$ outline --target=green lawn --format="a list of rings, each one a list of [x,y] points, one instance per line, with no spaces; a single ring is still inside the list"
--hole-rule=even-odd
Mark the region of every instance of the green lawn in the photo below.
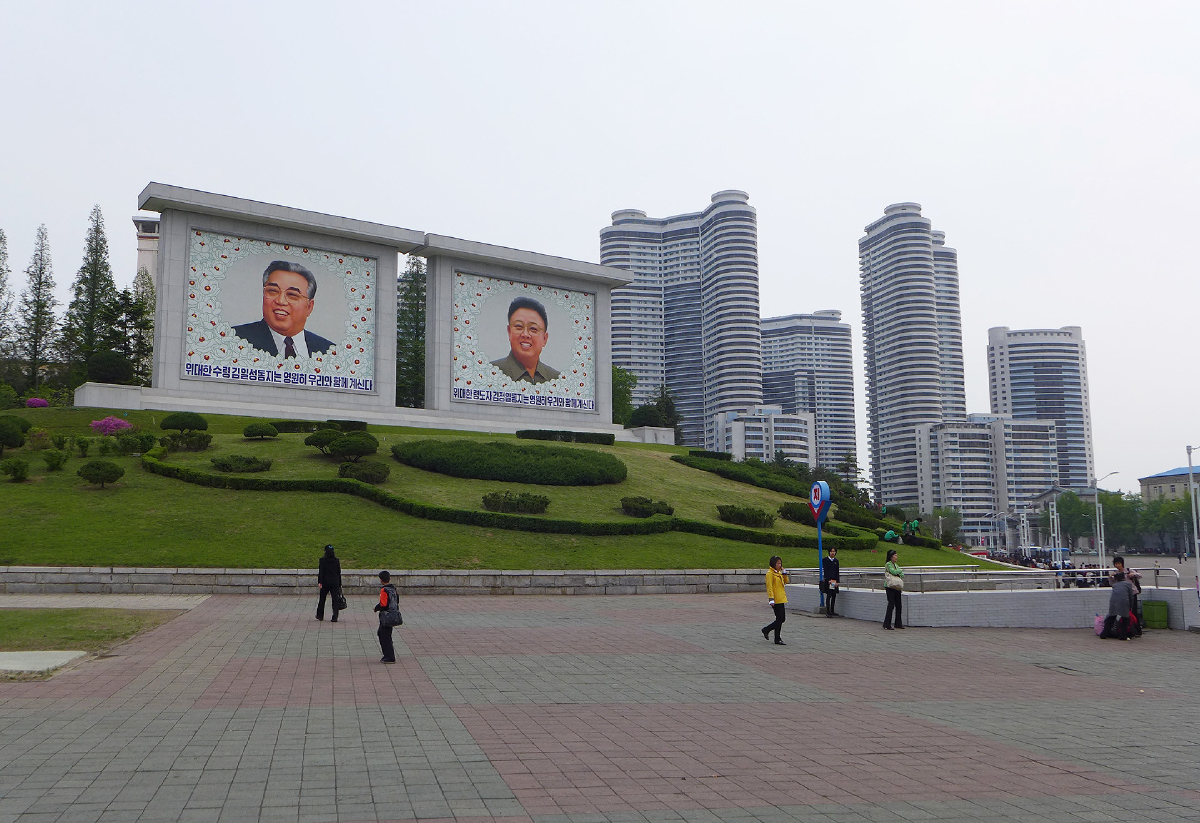
[[[741,568],[765,566],[770,555],[778,550],[788,566],[816,565],[816,550],[785,549],[674,532],[658,535],[606,537],[536,534],[420,520],[344,494],[297,492],[239,492],[204,488],[147,473],[135,457],[109,457],[127,470],[123,479],[103,490],[84,485],[75,472],[83,462],[76,451],[61,472],[48,473],[39,454],[24,448],[5,451],[31,460],[30,481],[20,484],[0,483],[0,565],[67,565],[189,567],[302,568],[314,565],[325,542],[337,546],[344,568],[489,568],[498,569]],[[552,498],[547,516],[591,521],[627,519],[618,506],[621,496],[640,495],[669,502],[680,517],[717,523],[716,505],[730,502],[773,510],[790,496],[724,479],[668,460],[683,448],[622,444],[610,447],[574,445],[611,452],[629,465],[629,479],[620,484],[596,487],[555,487],[457,479],[404,466],[390,457],[390,445],[404,438],[465,436],[514,439],[510,436],[371,426],[381,444],[379,457],[393,470],[383,488],[410,499],[462,508],[481,509],[481,495],[494,490],[534,491]],[[303,444],[304,434],[286,434],[269,441],[244,441],[240,432],[253,418],[206,415],[215,444],[207,453],[167,455],[167,461],[211,470],[210,456],[240,453],[272,458],[271,477],[336,477],[337,463]],[[15,412],[54,433],[90,434],[87,424],[110,413],[102,410],[50,408]],[[959,564],[972,561],[954,552],[903,547],[907,565]],[[842,553],[842,566],[882,565],[883,550]],[[110,412],[154,432],[163,412]],[[775,530],[795,534],[815,534],[814,529],[779,519]]]
[[[103,652],[143,631],[151,629],[168,621],[179,615],[181,611],[73,608],[69,609],[0,609],[0,651],[49,651],[53,650]]]

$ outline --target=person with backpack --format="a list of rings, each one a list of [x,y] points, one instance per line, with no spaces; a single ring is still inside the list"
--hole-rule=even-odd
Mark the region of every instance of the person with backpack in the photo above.
[[[381,663],[392,664],[396,663],[392,634],[393,627],[402,624],[402,619],[398,604],[398,594],[395,586],[390,583],[390,573],[386,570],[382,570],[378,576],[382,584],[378,603],[373,610],[379,613],[379,627],[377,632],[382,652]]]
[[[323,621],[326,601],[327,596],[331,596],[332,617],[330,622],[337,622],[342,599],[341,586],[341,574],[340,561],[335,555],[333,545],[325,545],[324,550],[324,556],[320,558],[318,568],[318,578],[319,600],[315,616],[317,620]]]
[[[1113,637],[1120,640],[1128,640],[1131,627],[1132,610],[1134,605],[1134,589],[1131,583],[1125,579],[1124,572],[1118,571],[1113,574],[1108,613],[1100,637],[1104,638]]]

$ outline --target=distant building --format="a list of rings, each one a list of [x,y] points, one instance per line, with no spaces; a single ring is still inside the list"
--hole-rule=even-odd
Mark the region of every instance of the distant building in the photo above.
[[[917,426],[916,437],[920,513],[928,514],[939,508],[954,508],[962,517],[962,532],[965,538],[977,545],[993,542],[1004,532],[1006,515],[1029,507],[1036,496],[1055,483],[1057,468],[1055,426],[1052,421],[1014,421],[1009,416],[972,414],[964,420]]]
[[[872,482],[879,502],[915,509],[918,503],[917,428],[965,418],[965,401],[956,250],[946,247],[944,233],[933,230],[916,203],[901,203],[888,206],[883,217],[868,225],[859,243],[860,281]]]
[[[741,461],[751,457],[770,462],[780,453],[787,459],[810,466],[814,465],[813,452],[814,421],[811,413],[787,414],[778,406],[759,405],[743,411],[726,411],[714,416],[713,425],[715,450],[732,454],[734,460]]]
[[[1184,466],[1139,479],[1142,500],[1147,503],[1157,498],[1182,499],[1189,487],[1189,476],[1188,467]],[[1200,489],[1200,470],[1193,468],[1193,482]]]
[[[1095,475],[1085,346],[1080,327],[1071,326],[1058,329],[1031,329],[1013,330],[1006,327],[989,328],[988,360],[991,410],[995,414],[1009,414],[1016,420],[1053,420],[1056,425],[1059,485],[1067,489],[1080,490],[1092,486]]]
[[[602,264],[630,270],[635,282],[611,292],[612,363],[633,373],[638,380],[633,399],[635,407],[651,402],[665,384],[680,415],[684,444],[713,446],[712,422],[718,413],[745,409],[762,402],[762,365],[760,345],[756,214],[745,192],[731,190],[715,193],[704,211],[663,218],[649,218],[644,211],[629,209],[613,212],[611,225],[600,230]]]
[[[137,232],[137,270],[146,269],[155,281],[156,293],[159,287],[157,280],[157,261],[160,238],[160,218],[139,215],[132,218]]]
[[[823,310],[808,314],[799,314],[762,319],[761,324],[764,404],[779,406],[785,414],[807,413],[813,416],[815,428],[815,464],[833,469],[849,454],[853,455],[857,452],[852,356],[851,327],[841,322],[841,311]]]

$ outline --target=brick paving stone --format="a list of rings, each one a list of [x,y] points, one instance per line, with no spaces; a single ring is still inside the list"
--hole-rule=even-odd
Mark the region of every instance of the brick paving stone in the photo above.
[[[207,596],[178,618],[121,646],[113,657],[85,661],[44,682],[0,683],[0,821],[459,821],[525,823],[783,822],[1200,820],[1200,770],[1194,741],[1200,718],[1188,691],[1200,676],[1200,637],[1157,630],[1130,644],[1103,643],[1087,631],[948,629],[883,632],[873,623],[791,617],[784,628],[786,648],[763,642],[757,630],[771,618],[759,594],[595,597],[405,597],[395,666],[379,665],[371,598],[355,597],[337,625],[313,620],[313,597]]]

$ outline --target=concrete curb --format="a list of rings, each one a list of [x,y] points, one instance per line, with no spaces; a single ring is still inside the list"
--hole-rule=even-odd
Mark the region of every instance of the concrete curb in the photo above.
[[[763,570],[733,569],[706,570],[678,569],[674,570],[590,570],[568,571],[516,570],[392,570],[392,580],[401,595],[461,594],[548,594],[624,594],[717,593],[765,591]],[[107,594],[270,594],[291,595],[312,594],[316,589],[316,569],[253,569],[0,566],[0,594],[41,594],[64,593]],[[347,595],[374,594],[379,590],[378,570],[342,570],[343,590]]]

